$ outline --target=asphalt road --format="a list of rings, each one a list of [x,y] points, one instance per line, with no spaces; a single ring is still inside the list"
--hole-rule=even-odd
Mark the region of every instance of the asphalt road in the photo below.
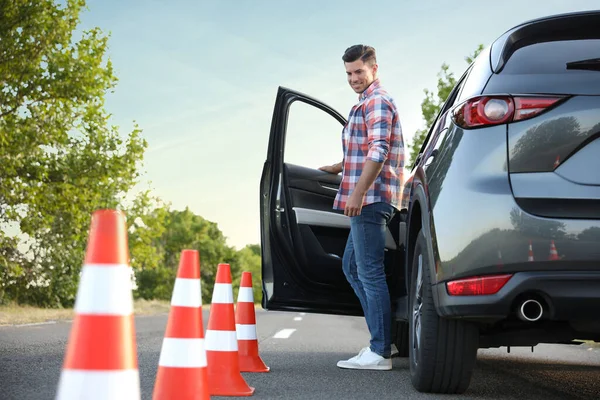
[[[480,350],[475,374],[468,392],[461,396],[441,396],[420,394],[411,387],[407,359],[394,359],[394,369],[390,371],[353,371],[337,369],[336,361],[352,356],[369,341],[364,319],[358,318],[308,314],[266,312],[260,309],[257,313],[257,327],[259,335],[261,356],[271,368],[271,372],[264,374],[243,374],[249,384],[256,388],[254,399],[445,399],[450,397],[465,399],[600,399],[600,347],[539,345],[532,354],[530,348],[513,348],[509,355],[505,349]],[[55,394],[70,326],[70,322],[59,322],[54,324],[16,327],[0,327],[0,399],[52,399]],[[151,399],[161,344],[167,319],[166,315],[136,318],[139,364],[143,399]],[[208,316],[205,312],[204,323],[208,323]]]

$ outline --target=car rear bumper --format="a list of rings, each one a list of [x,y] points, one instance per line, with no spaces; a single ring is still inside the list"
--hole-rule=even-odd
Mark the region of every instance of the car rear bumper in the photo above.
[[[494,295],[474,296],[452,296],[448,294],[445,283],[439,283],[433,286],[438,298],[437,311],[443,317],[485,320],[491,322],[517,315],[516,312],[522,301],[532,298],[539,299],[544,307],[542,320],[563,321],[580,321],[598,320],[600,313],[600,271],[537,271],[535,272],[521,272],[515,273],[502,289]]]

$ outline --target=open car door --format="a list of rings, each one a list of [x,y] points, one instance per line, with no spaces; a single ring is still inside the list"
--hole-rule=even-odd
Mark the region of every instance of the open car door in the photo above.
[[[342,160],[341,133],[346,121],[342,115],[328,106],[306,95],[280,87],[277,94],[270,133],[267,156],[263,169],[260,186],[260,207],[261,229],[263,308],[273,310],[314,312],[330,314],[363,315],[359,301],[345,277],[342,268],[342,257],[350,230],[350,219],[341,211],[333,210],[333,204],[341,179],[341,175],[334,175],[316,169],[284,162],[287,127],[292,103],[301,102],[313,108],[336,124],[326,125],[337,131],[322,133],[322,125],[308,128],[318,130],[323,135],[332,135],[337,141],[338,159],[329,160],[331,164]],[[386,258],[386,266],[391,293],[404,290],[403,275],[398,283],[391,270],[402,262],[398,244],[398,229],[388,230]],[[317,152],[322,149],[312,148]]]

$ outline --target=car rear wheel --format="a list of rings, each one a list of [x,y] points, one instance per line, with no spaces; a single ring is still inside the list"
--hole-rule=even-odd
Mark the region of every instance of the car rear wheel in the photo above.
[[[440,318],[436,312],[432,292],[430,270],[431,261],[428,255],[426,238],[421,230],[417,237],[412,264],[412,271],[410,297],[409,334],[410,369],[412,385],[420,392],[453,394],[464,393],[469,386],[477,354],[479,335],[477,327],[465,321]]]

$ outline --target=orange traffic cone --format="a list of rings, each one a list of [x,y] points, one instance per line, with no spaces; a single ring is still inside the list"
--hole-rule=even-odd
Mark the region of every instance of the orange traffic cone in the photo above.
[[[529,244],[529,250],[528,261],[530,262],[534,261],[534,256],[532,248],[532,242],[530,239]]]
[[[171,307],[165,335],[162,345],[153,397],[154,400],[165,399],[196,400],[210,399],[208,383],[207,362],[203,329],[199,253],[195,250],[182,250],[180,261],[171,301]]]
[[[250,272],[243,272],[238,295],[236,311],[236,326],[238,345],[240,371],[245,372],[269,372],[270,368],[266,366],[259,354],[256,326],[256,321],[254,301],[252,285],[252,276]]]
[[[93,213],[86,254],[75,302],[75,315],[69,337],[63,366],[56,395],[56,400],[84,399],[96,400],[140,399],[140,389],[133,309],[131,270],[129,263],[128,242],[125,218],[121,212],[113,210],[101,210]]]
[[[237,340],[235,322],[231,273],[229,264],[219,264],[212,298],[209,320],[206,335],[206,345],[210,394],[218,396],[250,396],[254,393],[255,389],[247,384],[240,372]]]
[[[560,258],[557,252],[556,246],[555,245],[554,240],[551,240],[551,242],[549,260],[553,261],[555,260],[559,260]]]

